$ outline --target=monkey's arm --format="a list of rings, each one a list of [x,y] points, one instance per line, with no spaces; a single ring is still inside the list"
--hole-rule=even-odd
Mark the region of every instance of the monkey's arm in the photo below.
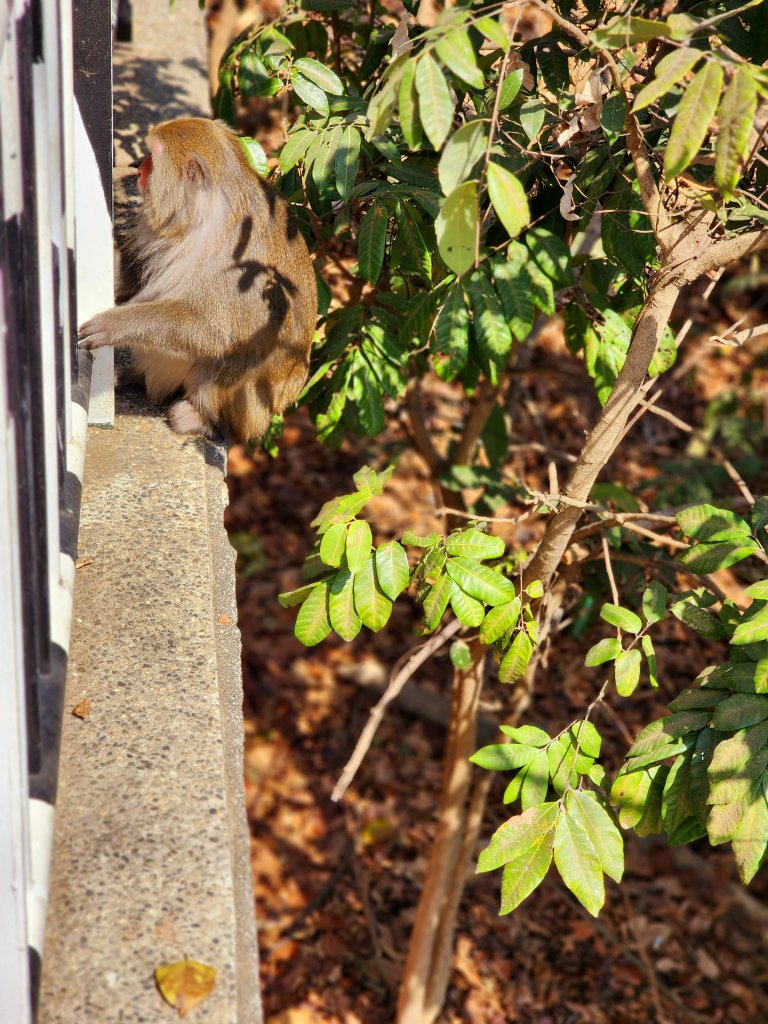
[[[224,355],[229,347],[224,337],[207,318],[197,313],[188,302],[169,300],[131,303],[102,312],[81,325],[78,335],[80,349],[91,350],[106,346],[123,346],[159,351],[172,356],[186,357],[207,354]]]

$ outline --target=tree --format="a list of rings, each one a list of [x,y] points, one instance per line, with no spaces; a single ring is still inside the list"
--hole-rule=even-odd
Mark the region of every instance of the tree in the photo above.
[[[233,122],[240,101],[275,96],[283,102],[285,140],[272,178],[291,203],[322,267],[343,242],[357,247],[354,298],[339,304],[320,277],[322,326],[304,396],[322,440],[337,445],[348,431],[376,438],[393,403],[402,408],[447,514],[447,535],[405,536],[374,548],[364,504],[386,485],[389,471],[359,470],[354,493],[336,498],[319,512],[306,585],[280,599],[299,608],[295,633],[304,644],[319,644],[332,629],[344,639],[386,626],[394,600],[410,585],[423,603],[425,641],[395,676],[336,792],[347,786],[387,703],[419,663],[450,640],[454,673],[439,822],[401,988],[400,1024],[434,1021],[445,995],[457,906],[478,835],[489,775],[474,777],[467,758],[486,769],[513,773],[504,801],[521,805],[480,854],[478,871],[503,868],[502,912],[511,911],[541,882],[553,861],[564,882],[593,915],[604,903],[604,875],[621,880],[624,829],[665,832],[674,844],[708,835],[712,844],[730,842],[743,880],[752,878],[768,847],[768,581],[758,578],[768,559],[768,498],[756,498],[725,456],[737,504],[697,503],[671,513],[642,509],[631,495],[595,485],[628,431],[642,416],[653,412],[687,331],[669,327],[682,290],[705,282],[708,296],[726,266],[768,249],[768,164],[762,153],[768,104],[768,4],[682,3],[666,16],[659,3],[641,2],[624,14],[601,2],[464,3],[440,9],[430,0],[394,19],[375,0],[364,10],[350,0],[303,0],[275,22],[240,36],[222,61],[216,111]],[[563,316],[569,348],[584,361],[602,406],[562,490],[540,493],[504,474],[511,434],[502,403],[548,319]],[[585,542],[603,559],[612,599],[599,614],[615,631],[586,652],[587,666],[608,666],[602,688],[581,716],[554,736],[519,721],[541,652],[570,581],[586,562],[564,558]],[[704,637],[722,640],[727,655],[695,680],[633,743],[617,776],[608,779],[593,719],[610,686],[629,697],[644,676],[657,686],[653,627],[670,614]],[[494,650],[501,683],[524,681],[500,742],[476,751],[475,721],[487,650]],[[432,434],[422,408],[421,387],[430,373],[455,386],[467,403],[463,430],[447,446]],[[508,495],[547,523],[533,551],[512,554],[488,528]],[[747,608],[724,597],[710,573],[743,562],[758,570]],[[647,563],[647,585],[620,601],[611,562],[629,549]],[[247,151],[265,173],[267,156],[252,142]],[[483,492],[470,507],[463,494],[470,486]]]

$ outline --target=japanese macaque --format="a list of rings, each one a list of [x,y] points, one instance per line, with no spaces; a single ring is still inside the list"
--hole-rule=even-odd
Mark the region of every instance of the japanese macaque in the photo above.
[[[282,412],[300,393],[306,379],[317,310],[315,276],[305,242],[290,217],[287,203],[250,167],[236,135],[222,124],[201,118],[184,118],[159,124],[148,135],[149,154],[140,165],[138,175],[143,207],[128,252],[128,272],[138,276],[139,289],[127,303],[97,315],[79,328],[79,347],[90,350],[103,346],[130,346],[136,366],[152,401],[183,394],[170,409],[171,427],[178,432],[213,436],[218,428],[230,441],[246,441],[263,437],[274,413]]]

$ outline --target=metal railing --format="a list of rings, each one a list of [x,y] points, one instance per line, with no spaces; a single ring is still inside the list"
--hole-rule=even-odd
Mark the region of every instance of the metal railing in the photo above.
[[[111,177],[111,9],[106,0],[0,0],[0,874],[0,1021],[23,1024],[33,1020],[43,943],[60,736],[76,562],[76,546],[89,397],[98,422],[109,423],[113,412],[111,349],[95,363],[91,388],[91,357],[77,353],[76,323],[112,304]]]

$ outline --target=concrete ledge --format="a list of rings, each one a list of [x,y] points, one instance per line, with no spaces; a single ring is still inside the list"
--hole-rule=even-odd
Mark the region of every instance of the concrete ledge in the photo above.
[[[257,1024],[261,1019],[256,940],[242,774],[242,696],[234,587],[234,555],[223,530],[225,453],[213,444],[172,434],[163,415],[135,394],[119,399],[115,430],[89,430],[80,529],[79,558],[88,561],[77,573],[39,1024],[154,1024],[175,1018],[154,987],[153,972],[158,965],[188,957],[212,965],[217,971],[216,989],[194,1012],[194,1020],[214,1024]],[[83,721],[69,712],[85,698],[91,702],[90,714]]]

